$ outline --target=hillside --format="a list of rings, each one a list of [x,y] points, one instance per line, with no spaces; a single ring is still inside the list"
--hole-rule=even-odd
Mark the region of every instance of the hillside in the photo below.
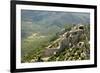
[[[32,53],[32,52],[25,57],[24,58],[25,61],[32,62],[41,62],[45,61],[43,62],[54,61],[68,61],[73,60],[71,61],[76,60],[88,60],[90,57],[90,49],[89,40],[90,40],[88,35],[89,35],[88,29],[89,30],[87,25],[83,25],[79,24],[80,25],[77,25],[73,27],[72,26],[70,31],[66,31],[65,29],[64,33],[60,34],[59,37],[58,37],[49,43],[47,44],[49,45],[44,45],[46,46],[41,48],[44,48],[39,50],[43,50],[39,53],[39,51],[36,52],[38,52],[37,54],[35,53],[36,54]]]

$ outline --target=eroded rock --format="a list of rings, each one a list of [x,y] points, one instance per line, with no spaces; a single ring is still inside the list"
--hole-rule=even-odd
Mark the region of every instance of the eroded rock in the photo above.
[[[74,28],[73,26],[71,30],[64,33],[56,40],[51,44],[50,45],[46,47],[46,49],[43,53],[43,57],[48,57],[53,55],[58,54],[65,50],[65,49],[69,49],[70,52],[68,53],[66,54],[66,58],[63,60],[68,60],[66,59],[70,60],[75,59],[73,60],[78,59],[80,60],[82,58],[78,57],[80,58],[74,57],[72,57],[68,56],[71,58],[67,58],[69,53],[69,55],[75,55],[73,56],[77,55],[81,56],[85,56],[84,52],[81,54],[80,52],[85,50],[83,50],[85,47],[85,43],[84,45],[85,42],[81,39],[85,39],[83,40],[88,41],[86,34],[84,33],[85,29],[85,26],[81,24],[76,25]],[[80,50],[78,50],[77,52],[77,48],[82,49]],[[75,54],[70,54],[71,51],[73,53]],[[57,60],[60,58],[55,59]],[[73,50],[74,49],[76,50]]]

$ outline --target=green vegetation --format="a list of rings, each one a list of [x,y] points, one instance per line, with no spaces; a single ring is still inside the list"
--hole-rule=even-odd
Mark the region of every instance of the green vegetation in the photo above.
[[[21,61],[22,63],[27,62],[31,62],[31,60],[35,60],[36,63],[36,61],[40,62],[38,61],[43,61],[41,55],[42,57],[42,52],[47,49],[45,48],[49,45],[59,37],[59,35],[63,35],[60,33],[64,32],[63,33],[67,31],[71,30],[72,27],[76,25],[69,25],[67,24],[63,27],[65,27],[63,31],[57,32],[52,32],[54,33],[50,32],[45,34],[40,32],[34,33],[33,33],[29,36],[23,39],[22,40],[22,53],[21,51],[22,55],[22,59]],[[86,60],[90,58],[89,55],[90,47],[88,43],[89,39],[89,29],[90,31],[89,26],[90,25],[85,25],[85,28],[89,27],[88,28],[88,29],[85,30],[86,35],[81,35],[80,41],[84,41],[85,43],[84,48],[83,46],[84,50],[81,48],[73,47],[75,48],[65,48],[65,50],[60,53],[54,54],[56,55],[51,55],[47,61],[49,62],[50,61],[60,61],[75,60]],[[88,41],[84,40],[86,39],[86,36],[88,36]],[[88,53],[88,54],[85,53],[89,52]]]
[[[90,24],[89,26],[90,20],[90,15],[89,13],[69,12],[53,11],[48,11],[32,10],[21,10],[21,62],[23,63],[28,62],[28,63],[32,62],[53,61],[57,61],[72,60],[76,60],[80,59],[82,60],[89,59],[90,46],[88,42],[89,42],[90,38]],[[86,30],[83,32],[86,33],[80,36],[79,41],[85,42],[84,47],[81,48],[81,49],[77,47],[71,48],[64,48],[64,50],[63,51],[59,53],[53,54],[45,60],[42,60],[45,58],[42,56],[44,51],[46,51],[48,46],[51,45],[52,45],[52,47],[53,48],[57,47],[59,42],[58,40],[55,44],[54,43],[53,42],[63,35],[66,32],[71,30],[72,28],[73,27],[77,25],[78,23],[82,23],[85,27]],[[83,53],[84,54],[86,52],[85,56],[83,58],[81,54]],[[82,50],[82,48],[85,48],[85,50]]]

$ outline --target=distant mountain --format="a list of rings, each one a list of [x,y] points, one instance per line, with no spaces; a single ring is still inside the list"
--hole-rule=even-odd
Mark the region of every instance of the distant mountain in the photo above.
[[[80,23],[85,24],[89,24],[90,22],[90,15],[89,13],[75,12],[69,12],[53,11],[48,11],[32,10],[21,10],[21,31],[22,37],[26,37],[30,35],[34,32],[35,33],[39,32],[44,35],[44,34],[48,35],[46,34],[55,34],[61,30],[61,29],[65,28],[66,25],[67,27],[71,25],[72,24],[78,24]]]
[[[80,23],[85,24],[89,24],[90,22],[90,14],[89,13],[85,13],[77,12],[78,13],[74,12],[64,12],[58,11],[60,12],[56,11],[46,11],[32,10],[22,10],[21,13],[22,21],[31,22],[38,24],[42,25],[40,24],[52,25],[56,25],[60,27],[61,26],[65,24],[76,24]]]

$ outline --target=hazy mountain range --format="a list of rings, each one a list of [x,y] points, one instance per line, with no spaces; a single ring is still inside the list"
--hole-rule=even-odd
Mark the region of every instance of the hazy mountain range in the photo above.
[[[21,15],[22,13],[21,18],[22,16],[22,21],[28,21],[33,22],[37,24],[45,24],[56,25],[60,26],[66,24],[79,24],[77,23],[89,24],[90,22],[90,14],[88,13],[84,13],[76,12],[78,13],[72,12],[62,12],[58,11],[60,12],[56,11],[46,11],[32,10],[22,10],[21,13],[22,11]]]
[[[54,34],[64,28],[65,28],[65,25],[69,26],[70,23],[70,25],[73,24],[78,24],[80,23],[85,24],[89,24],[90,22],[90,14],[88,13],[76,12],[78,13],[74,12],[69,12],[53,11],[48,11],[32,10],[21,10],[21,24],[22,28],[21,26],[22,33],[22,37],[32,34],[33,32],[37,33],[38,32],[48,34],[48,33],[52,34],[52,33]]]

